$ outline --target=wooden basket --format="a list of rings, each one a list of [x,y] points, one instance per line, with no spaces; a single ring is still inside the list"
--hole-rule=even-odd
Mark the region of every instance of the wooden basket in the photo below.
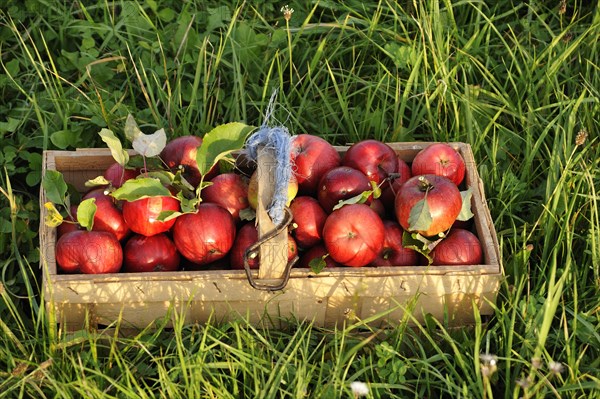
[[[122,328],[143,328],[168,315],[181,317],[188,323],[229,320],[243,316],[255,324],[267,323],[280,327],[289,318],[312,321],[317,326],[329,327],[349,319],[354,321],[374,318],[377,324],[396,323],[409,312],[419,321],[428,313],[453,325],[470,324],[474,319],[474,305],[483,316],[492,314],[502,274],[497,238],[470,146],[463,143],[452,143],[466,161],[466,184],[473,189],[472,206],[474,217],[474,229],[483,246],[483,264],[472,266],[437,266],[329,268],[316,275],[308,269],[293,268],[284,289],[273,291],[255,289],[251,286],[244,271],[220,270],[109,274],[105,275],[67,275],[58,273],[55,258],[56,229],[41,225],[40,230],[40,244],[42,256],[44,300],[51,315],[67,330],[110,325],[118,320]],[[63,173],[65,180],[85,192],[84,182],[101,174],[113,161],[109,149],[80,149],[76,151],[46,151],[43,155],[43,170],[57,170]],[[251,271],[252,278],[260,284],[278,284],[281,280],[282,266],[273,267],[273,262],[262,261],[260,271]],[[417,152],[431,143],[390,143],[391,147],[407,162],[411,162]],[[261,259],[281,259],[268,251],[287,253],[286,247],[278,244],[261,247]],[[44,221],[46,196],[42,189],[40,197],[41,220]],[[339,147],[341,153],[347,147]],[[258,215],[264,222],[264,215]]]

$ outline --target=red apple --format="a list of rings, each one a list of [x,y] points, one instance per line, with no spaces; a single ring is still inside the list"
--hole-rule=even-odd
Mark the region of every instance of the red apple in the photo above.
[[[414,266],[418,265],[417,252],[409,248],[402,247],[403,229],[396,221],[386,220],[383,221],[385,232],[385,236],[382,250],[377,257],[371,264],[373,266]]]
[[[104,193],[104,188],[97,188],[90,191],[82,197],[83,200],[91,198],[95,198],[96,211],[93,222],[93,231],[107,231],[113,233],[119,241],[122,240],[129,235],[130,229],[124,218],[121,209],[118,208],[115,201],[111,196]]]
[[[381,218],[366,204],[350,204],[332,212],[326,220],[323,231],[323,237],[326,248],[333,260],[346,266],[359,267],[369,265],[377,256],[383,247],[385,231]]]
[[[180,204],[178,200],[172,197],[166,196],[156,196],[154,197],[148,197],[133,201],[124,201],[122,210],[124,219],[132,231],[141,235],[150,236],[168,231],[175,223],[175,218],[167,221],[156,220],[162,211],[180,211]]]
[[[294,223],[298,226],[292,230],[292,234],[299,246],[303,248],[309,248],[322,241],[322,231],[327,215],[319,203],[315,198],[308,196],[299,196],[292,201],[290,207],[293,217]]]
[[[386,144],[380,141],[372,139],[368,139],[353,144],[346,152],[342,160],[342,165],[351,167],[360,171],[365,174],[370,181],[374,181],[378,184],[382,182],[389,174],[398,172],[398,159],[394,150]]]
[[[162,233],[148,237],[141,235],[133,235],[127,242],[124,247],[124,260],[123,267],[125,272],[141,272],[164,271],[174,271],[178,270],[180,261],[180,256],[174,244],[166,234]]]
[[[121,187],[124,182],[128,180],[136,177],[139,173],[136,169],[127,169],[122,167],[119,163],[115,162],[106,169],[103,174],[104,178],[110,182],[113,187],[117,188]]]
[[[254,222],[248,222],[239,229],[234,243],[230,253],[230,261],[232,269],[240,270],[244,269],[244,257],[247,249],[258,241],[258,232]],[[298,251],[296,243],[292,236],[288,234],[288,262],[295,258],[298,253]],[[259,269],[259,257],[255,257],[247,260],[250,268],[251,269]]]
[[[339,154],[333,146],[321,137],[308,134],[300,134],[292,138],[291,149],[291,161],[296,178],[299,186],[299,192],[304,195],[315,195],[317,191],[319,182],[324,173],[340,165],[341,158]]]
[[[346,166],[341,166],[330,170],[323,175],[319,183],[318,198],[320,204],[327,213],[331,213],[340,200],[344,200],[360,194],[365,191],[372,189],[369,179],[361,172],[356,169]]]
[[[184,169],[183,176],[191,185],[196,186],[200,183],[201,177],[196,160],[197,150],[202,143],[202,137],[187,135],[172,139],[165,147],[159,156],[171,170],[175,172],[181,165]],[[218,173],[217,167],[213,167],[205,177],[208,181]]]
[[[449,229],[455,221],[462,208],[462,197],[458,188],[454,183],[445,177],[429,174],[430,175],[414,176],[401,186],[395,200],[395,210],[397,219],[401,226],[406,230],[419,233],[424,236],[429,237],[435,236]],[[411,230],[411,224],[409,220],[411,212],[418,213],[416,207],[423,205],[424,212],[426,207],[429,211],[420,213],[426,218],[419,218],[420,224]],[[429,223],[424,223],[427,218]]]
[[[313,259],[318,258],[323,258],[323,256],[328,255],[328,251],[323,244],[318,244],[306,251],[300,258],[298,262],[297,267],[302,268],[310,268],[310,263]],[[324,257],[326,268],[337,267],[341,266],[329,256]]]
[[[408,181],[412,176],[411,170],[407,163],[402,159],[398,158],[398,169],[397,171],[398,177],[390,180],[385,181],[381,186],[381,193],[380,200],[382,201],[385,208],[393,213],[394,207],[395,197],[401,185]]]
[[[437,244],[431,252],[430,255],[433,260],[432,265],[474,265],[481,264],[483,258],[482,253],[482,247],[480,242],[476,235],[469,231],[463,229],[453,228],[444,239]]]
[[[62,272],[69,273],[74,273],[78,272],[90,274],[116,273],[121,269],[123,258],[122,246],[113,233],[102,231],[75,230],[65,234],[58,239],[56,246],[56,259],[58,267]]]
[[[248,199],[248,184],[240,175],[233,173],[225,173],[216,176],[211,180],[212,184],[202,189],[201,195],[203,200],[208,203],[215,203],[227,209],[232,215],[236,221],[239,221],[239,212],[244,209],[248,208],[249,204]]]
[[[430,174],[447,177],[458,186],[463,181],[465,173],[465,163],[461,155],[451,145],[444,143],[436,143],[430,145],[419,152],[412,161],[412,172],[413,176],[419,175]]]
[[[232,215],[225,208],[213,203],[201,203],[196,213],[184,214],[178,217],[173,228],[173,239],[177,248],[182,256],[197,264],[201,265],[210,263],[222,258],[229,252],[233,244],[236,234],[236,229],[235,222]]]

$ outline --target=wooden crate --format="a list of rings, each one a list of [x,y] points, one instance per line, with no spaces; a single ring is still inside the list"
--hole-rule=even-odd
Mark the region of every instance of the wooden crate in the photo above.
[[[317,275],[307,269],[293,268],[285,289],[273,292],[258,290],[251,287],[244,271],[220,270],[163,272],[97,275],[70,275],[58,274],[55,259],[56,230],[42,225],[40,231],[42,258],[44,297],[48,308],[62,326],[68,329],[109,325],[119,319],[121,327],[142,328],[169,314],[184,318],[185,322],[225,321],[242,316],[257,324],[266,322],[276,324],[291,318],[313,321],[316,326],[331,326],[349,319],[366,319],[383,313],[376,324],[398,322],[409,310],[418,321],[428,313],[453,325],[473,323],[474,317],[473,306],[477,307],[482,315],[492,314],[502,274],[497,238],[470,147],[462,143],[452,143],[466,161],[466,184],[473,189],[472,204],[475,230],[483,246],[484,263],[476,266],[436,266],[337,268],[327,269]],[[43,170],[57,170],[63,173],[66,181],[83,192],[85,180],[98,176],[113,160],[108,149],[82,149],[75,151],[46,151],[43,156]],[[399,156],[409,163],[428,143],[391,143]],[[42,189],[40,203],[46,203],[45,194]],[[259,273],[255,271],[253,277],[259,279]],[[45,209],[41,206],[43,221]]]

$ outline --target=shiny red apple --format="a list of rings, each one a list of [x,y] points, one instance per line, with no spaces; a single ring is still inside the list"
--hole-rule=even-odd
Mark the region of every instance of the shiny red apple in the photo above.
[[[140,172],[134,169],[124,168],[119,163],[115,162],[108,167],[103,173],[103,177],[110,182],[113,187],[117,188],[121,187],[124,182],[128,180],[136,177]]]
[[[315,195],[317,191],[319,182],[324,173],[340,165],[341,159],[340,155],[332,145],[324,139],[315,135],[305,134],[300,134],[292,138],[291,149],[291,162],[299,187],[299,192],[303,195]]]
[[[196,186],[200,183],[201,175],[196,161],[197,149],[202,143],[202,138],[190,135],[185,135],[171,140],[161,152],[160,157],[173,172],[176,172],[179,167],[183,168],[183,176],[191,185]],[[205,179],[209,180],[217,174],[218,170],[216,166],[211,168]]]
[[[122,209],[124,220],[133,232],[147,236],[151,236],[168,231],[175,223],[175,219],[163,221],[157,219],[163,211],[180,211],[180,204],[178,200],[169,196],[155,196],[140,199],[133,201],[124,201]]]
[[[299,196],[292,201],[290,207],[296,227],[292,230],[292,234],[300,248],[309,248],[321,242],[322,240],[322,232],[327,216],[327,214],[315,198],[308,196]]]
[[[171,240],[165,233],[162,233],[148,237],[141,235],[135,235],[128,239],[123,250],[124,255],[123,270],[126,272],[178,271],[180,260],[180,256],[174,244]]]
[[[444,143],[434,143],[421,150],[415,157],[412,162],[412,172],[413,176],[419,175],[430,174],[447,177],[458,186],[463,181],[465,174],[465,164],[464,160],[457,150],[448,144]]]
[[[327,213],[331,213],[340,200],[344,200],[355,196],[372,189],[370,182],[366,175],[358,170],[347,166],[341,166],[330,170],[323,175],[319,183],[319,187],[317,197],[322,207]]]
[[[125,220],[121,209],[119,209],[114,198],[104,193],[104,188],[96,188],[85,194],[82,198],[83,200],[91,198],[95,198],[96,211],[94,216],[93,225],[93,231],[105,231],[112,232],[118,240],[122,240],[130,234],[130,230],[129,226]]]
[[[481,243],[475,234],[465,229],[452,228],[446,237],[437,244],[430,254],[433,260],[432,265],[474,265],[481,264],[483,259]]]
[[[401,186],[395,200],[395,211],[397,219],[403,229],[413,232],[417,232],[426,237],[435,236],[449,229],[458,217],[462,207],[462,197],[458,188],[453,182],[443,176],[431,175],[414,176]],[[414,216],[411,221],[411,212]]]
[[[214,203],[201,203],[196,213],[183,214],[177,218],[173,228],[173,240],[180,254],[189,260],[199,265],[205,265],[220,259],[227,255],[231,248],[235,239],[236,233],[236,228],[234,219],[230,212],[224,208]]]
[[[377,257],[383,247],[385,231],[381,218],[366,204],[351,204],[334,211],[328,217],[323,228],[323,238],[325,246],[333,260],[346,266],[359,267],[368,265]]]
[[[398,169],[398,159],[394,150],[386,144],[380,141],[372,139],[366,139],[358,142],[349,147],[342,160],[342,165],[351,167],[360,171],[366,175],[369,180],[379,184],[392,173],[396,173]]]
[[[76,230],[65,234],[58,239],[56,246],[56,260],[59,270],[65,273],[78,273],[93,274],[116,273],[121,269],[123,258],[122,246],[113,233],[104,231],[98,231]]]
[[[397,222],[389,220],[383,220],[385,235],[383,247],[377,258],[370,264],[373,266],[414,266],[418,265],[417,252],[409,248],[402,247],[403,229]]]
[[[233,173],[223,173],[211,179],[212,184],[202,189],[201,196],[203,201],[209,203],[215,203],[223,207],[228,210],[236,221],[239,221],[239,212],[249,207],[248,196],[248,183],[240,175]]]

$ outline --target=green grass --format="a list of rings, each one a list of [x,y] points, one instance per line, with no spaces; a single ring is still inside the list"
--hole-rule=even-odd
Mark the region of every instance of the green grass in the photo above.
[[[598,133],[600,129],[600,11],[598,1],[563,1],[434,1],[412,2],[319,1],[311,5],[289,4],[295,11],[287,23],[278,5],[190,0],[74,2],[29,0],[24,3],[8,0],[0,13],[0,234],[2,300],[0,304],[0,397],[70,398],[247,397],[273,398],[352,397],[349,382],[367,381],[372,398],[579,398],[600,397],[600,192]],[[39,221],[38,197],[42,150],[102,145],[96,133],[105,126],[120,134],[128,112],[147,130],[164,126],[169,136],[204,133],[217,124],[235,120],[258,125],[273,89],[279,92],[275,117],[295,134],[313,132],[339,145],[370,137],[388,141],[465,141],[472,145],[498,235],[506,275],[492,318],[463,329],[450,328],[433,318],[410,329],[405,319],[395,328],[379,331],[350,323],[329,331],[293,321],[288,331],[257,330],[242,320],[226,324],[188,325],[178,322],[173,329],[157,328],[124,339],[108,331],[65,334],[50,327],[38,292],[41,284],[37,232]],[[549,362],[560,362],[563,372],[552,372]]]

